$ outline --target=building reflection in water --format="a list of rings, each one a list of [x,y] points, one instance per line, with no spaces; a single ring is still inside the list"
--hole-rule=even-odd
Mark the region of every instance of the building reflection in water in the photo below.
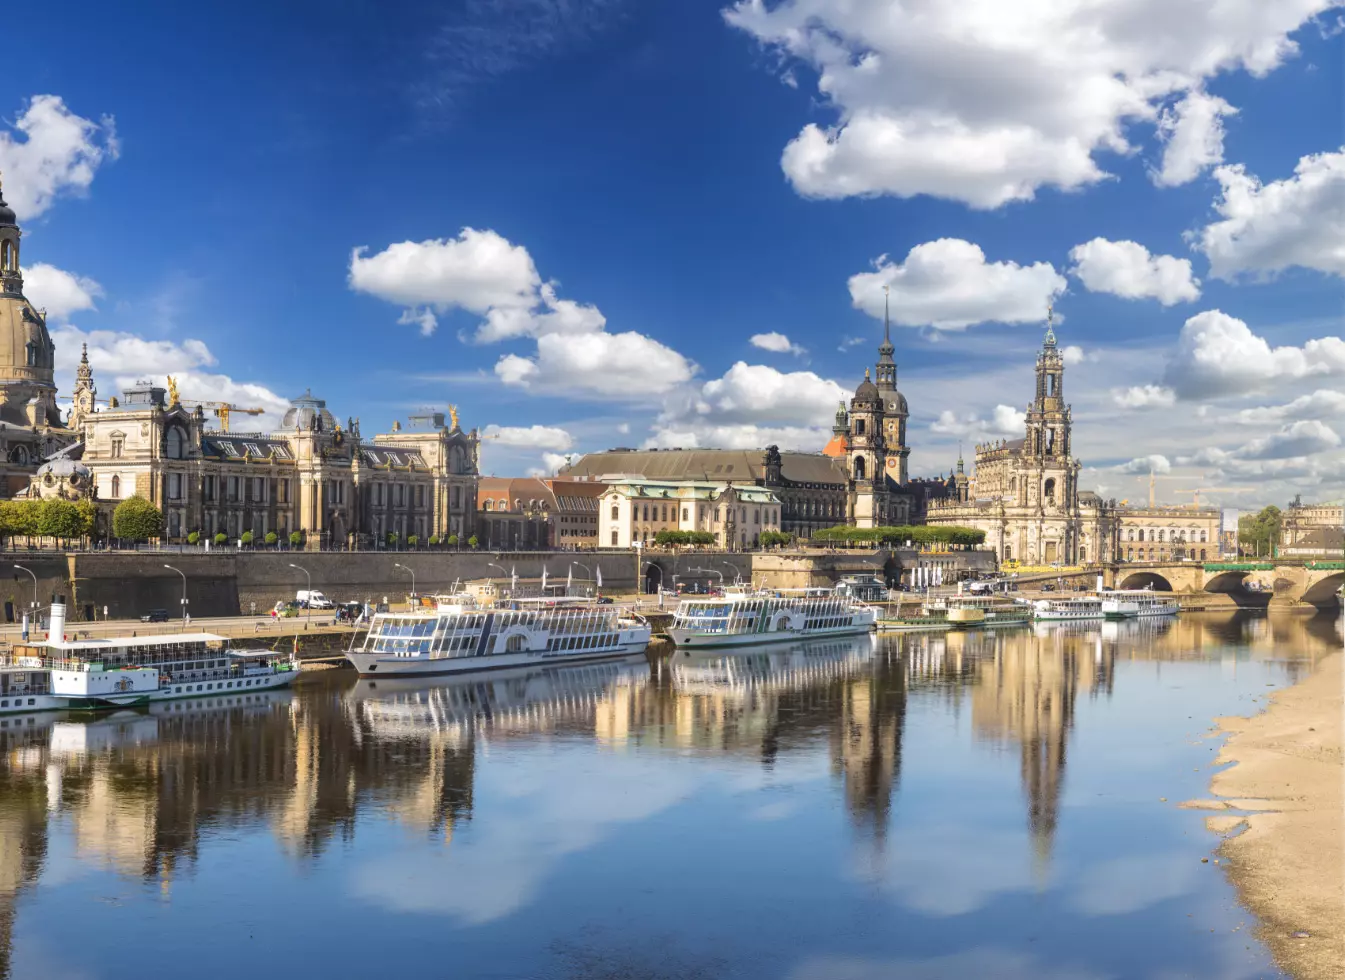
[[[736,754],[770,772],[788,755],[825,752],[856,838],[882,849],[899,791],[908,703],[913,697],[945,702],[949,713],[969,710],[974,738],[1016,750],[1034,856],[1040,867],[1051,857],[1079,699],[1111,696],[1118,662],[1229,659],[1284,659],[1287,652],[1310,661],[1341,647],[1340,621],[1328,617],[1265,620],[1234,616],[1185,616],[1177,621],[1063,624],[1047,628],[831,639],[722,655],[685,653],[565,668],[501,671],[470,678],[358,681],[334,674],[309,680],[297,691],[158,705],[145,712],[82,719],[42,716],[0,718],[0,977],[7,977],[16,909],[44,872],[50,827],[69,834],[78,860],[171,889],[176,876],[197,859],[206,830],[267,829],[297,861],[312,860],[334,840],[351,840],[359,819],[386,816],[433,840],[448,842],[463,822],[477,818],[474,785],[481,748],[506,749],[511,741],[556,738],[594,741],[606,752],[675,752],[681,755]]]

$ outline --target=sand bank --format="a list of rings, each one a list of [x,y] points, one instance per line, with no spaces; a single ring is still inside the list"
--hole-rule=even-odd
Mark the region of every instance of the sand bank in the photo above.
[[[1244,903],[1262,922],[1261,936],[1282,968],[1300,980],[1334,980],[1345,977],[1345,851],[1342,840],[1342,655],[1336,652],[1320,662],[1311,676],[1273,696],[1268,710],[1252,718],[1231,717],[1216,720],[1221,729],[1231,733],[1217,761],[1238,763],[1216,774],[1211,784],[1212,794],[1236,809],[1257,811],[1246,817],[1246,829],[1240,833],[1242,819],[1206,818],[1211,830],[1232,835],[1219,847],[1222,860]],[[1308,938],[1293,938],[1295,933],[1308,933]]]

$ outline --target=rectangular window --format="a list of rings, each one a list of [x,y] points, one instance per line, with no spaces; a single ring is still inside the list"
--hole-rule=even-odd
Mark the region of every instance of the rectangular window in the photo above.
[[[123,458],[124,440],[120,438],[116,438],[111,441],[111,458]]]

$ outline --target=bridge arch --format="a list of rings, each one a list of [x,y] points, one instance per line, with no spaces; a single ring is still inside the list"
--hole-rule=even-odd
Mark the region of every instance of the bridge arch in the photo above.
[[[1205,592],[1218,593],[1230,593],[1243,590],[1245,586],[1245,581],[1248,571],[1224,571],[1213,576],[1204,586]]]
[[[1302,601],[1320,607],[1327,607],[1340,604],[1338,591],[1345,583],[1345,571],[1325,577],[1312,585],[1303,594]]]
[[[1141,589],[1152,588],[1153,590],[1169,592],[1175,591],[1167,578],[1160,574],[1146,571],[1147,572],[1135,572],[1125,577],[1119,585],[1119,589]]]

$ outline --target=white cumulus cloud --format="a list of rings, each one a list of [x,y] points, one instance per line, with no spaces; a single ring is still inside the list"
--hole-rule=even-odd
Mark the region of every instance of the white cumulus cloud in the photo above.
[[[1332,336],[1309,340],[1302,347],[1288,346],[1272,347],[1265,339],[1253,333],[1246,323],[1219,310],[1208,310],[1189,318],[1181,330],[1176,351],[1165,372],[1164,383],[1180,397],[1190,399],[1222,396],[1264,389],[1274,383],[1297,380],[1309,377],[1345,374],[1345,340]]]
[[[806,351],[803,347],[790,341],[788,337],[781,333],[772,331],[751,336],[750,343],[755,347],[777,353],[788,353],[802,356]]]
[[[1182,461],[1206,465],[1213,465],[1237,472],[1235,464],[1241,461],[1260,461],[1300,459],[1337,449],[1341,444],[1340,436],[1329,426],[1320,420],[1301,420],[1284,426],[1276,432],[1252,440],[1231,450],[1215,447],[1203,448]]]
[[[23,268],[24,293],[35,306],[46,311],[49,321],[60,323],[67,321],[72,313],[96,309],[95,300],[104,295],[102,287],[93,279],[80,276],[45,263],[38,262]]]
[[[1171,471],[1171,462],[1167,457],[1160,454],[1153,454],[1148,456],[1138,457],[1114,468],[1120,472],[1134,474],[1165,474]]]
[[[1159,120],[1159,135],[1164,144],[1161,166],[1150,175],[1157,186],[1176,186],[1190,182],[1211,166],[1222,162],[1224,133],[1223,117],[1236,114],[1237,110],[1222,98],[1194,89],[1172,107],[1163,111]]]
[[[565,429],[537,424],[525,427],[505,426],[491,424],[484,427],[483,437],[488,440],[493,440],[504,446],[543,449],[562,451],[570,449],[573,444],[573,438]]]
[[[937,420],[930,425],[931,432],[962,437],[988,435],[1019,437],[1024,434],[1026,417],[1024,412],[1007,405],[1001,404],[996,406],[989,418],[982,418],[973,413],[960,416],[950,410],[942,411]]]
[[[1193,235],[1197,247],[1209,258],[1211,276],[1231,281],[1244,274],[1265,277],[1296,265],[1339,276],[1345,275],[1345,149],[1301,157],[1293,177],[1263,184],[1240,165],[1218,167],[1213,173],[1221,186],[1221,196],[1213,205],[1220,218]]]
[[[1170,408],[1176,403],[1176,394],[1172,389],[1158,385],[1146,384],[1146,385],[1112,389],[1112,400],[1119,407],[1131,409],[1154,408]]]
[[[1085,353],[1082,347],[1078,345],[1068,345],[1060,349],[1063,363],[1068,366],[1075,365],[1081,363],[1085,360]]]
[[[200,340],[188,339],[180,343],[166,340],[148,340],[131,333],[105,330],[83,331],[74,326],[62,325],[51,332],[56,351],[55,365],[59,391],[69,394],[84,343],[88,345],[88,359],[101,397],[120,396],[122,389],[142,380],[150,380],[162,385],[169,374],[176,380],[183,401],[222,401],[265,410],[262,416],[235,417],[234,427],[262,430],[275,430],[290,401],[262,384],[237,380],[228,375],[209,370],[217,366],[217,360],[206,344]]]
[[[1088,291],[1107,293],[1130,299],[1152,298],[1167,306],[1199,299],[1200,293],[1199,282],[1193,277],[1191,260],[1165,255],[1151,255],[1145,247],[1133,241],[1111,241],[1100,237],[1072,248],[1070,257],[1074,264],[1070,272],[1081,280]]]
[[[835,116],[832,125],[807,124],[784,149],[780,165],[799,194],[822,198],[879,195],[935,195],[983,209],[1032,198],[1041,187],[1077,189],[1107,178],[1095,155],[1134,151],[1128,132],[1133,124],[1157,124],[1163,107],[1179,100],[1166,136],[1164,169],[1173,181],[1214,154],[1214,124],[1199,117],[1227,115],[1227,111],[1200,104],[1208,80],[1235,70],[1264,76],[1298,51],[1290,35],[1337,0],[1223,0],[1170,0],[1156,7],[1152,0],[1067,0],[1030,4],[896,0],[739,0],[723,12],[726,20],[789,62],[784,77],[798,79],[792,67],[800,62],[815,73],[818,95]]]
[[[96,123],[70,111],[61,97],[54,95],[36,95],[13,122],[11,131],[0,130],[0,171],[3,175],[5,198],[21,219],[31,219],[44,213],[59,195],[66,193],[81,194],[89,188],[99,167],[106,161],[116,159],[119,151],[113,118],[106,116]]]
[[[493,230],[463,229],[457,238],[395,243],[370,256],[367,247],[356,247],[351,254],[348,279],[351,288],[409,308],[430,308],[441,314],[458,307],[482,315],[493,307],[530,307],[542,282],[527,248],[513,244]]]
[[[1241,409],[1230,416],[1228,420],[1243,425],[1255,425],[1276,424],[1299,419],[1336,419],[1345,418],[1345,392],[1319,389],[1311,393],[1298,397],[1285,404]]]
[[[883,318],[886,286],[892,321],[905,326],[929,326],[942,330],[958,330],[983,322],[1023,323],[1043,321],[1054,297],[1065,290],[1067,283],[1049,263],[1038,262],[1026,267],[1010,261],[988,263],[981,247],[961,239],[941,239],[913,247],[901,264],[893,264],[885,254],[876,259],[874,271],[852,275],[848,282],[853,305],[876,318]]]
[[[696,365],[676,351],[644,335],[634,332],[616,334],[598,332],[579,334],[549,334],[538,337],[536,354],[532,357],[509,354],[500,358],[495,367],[495,375],[505,384],[516,385],[540,393],[566,397],[635,402],[649,401],[689,381],[696,370]]]

